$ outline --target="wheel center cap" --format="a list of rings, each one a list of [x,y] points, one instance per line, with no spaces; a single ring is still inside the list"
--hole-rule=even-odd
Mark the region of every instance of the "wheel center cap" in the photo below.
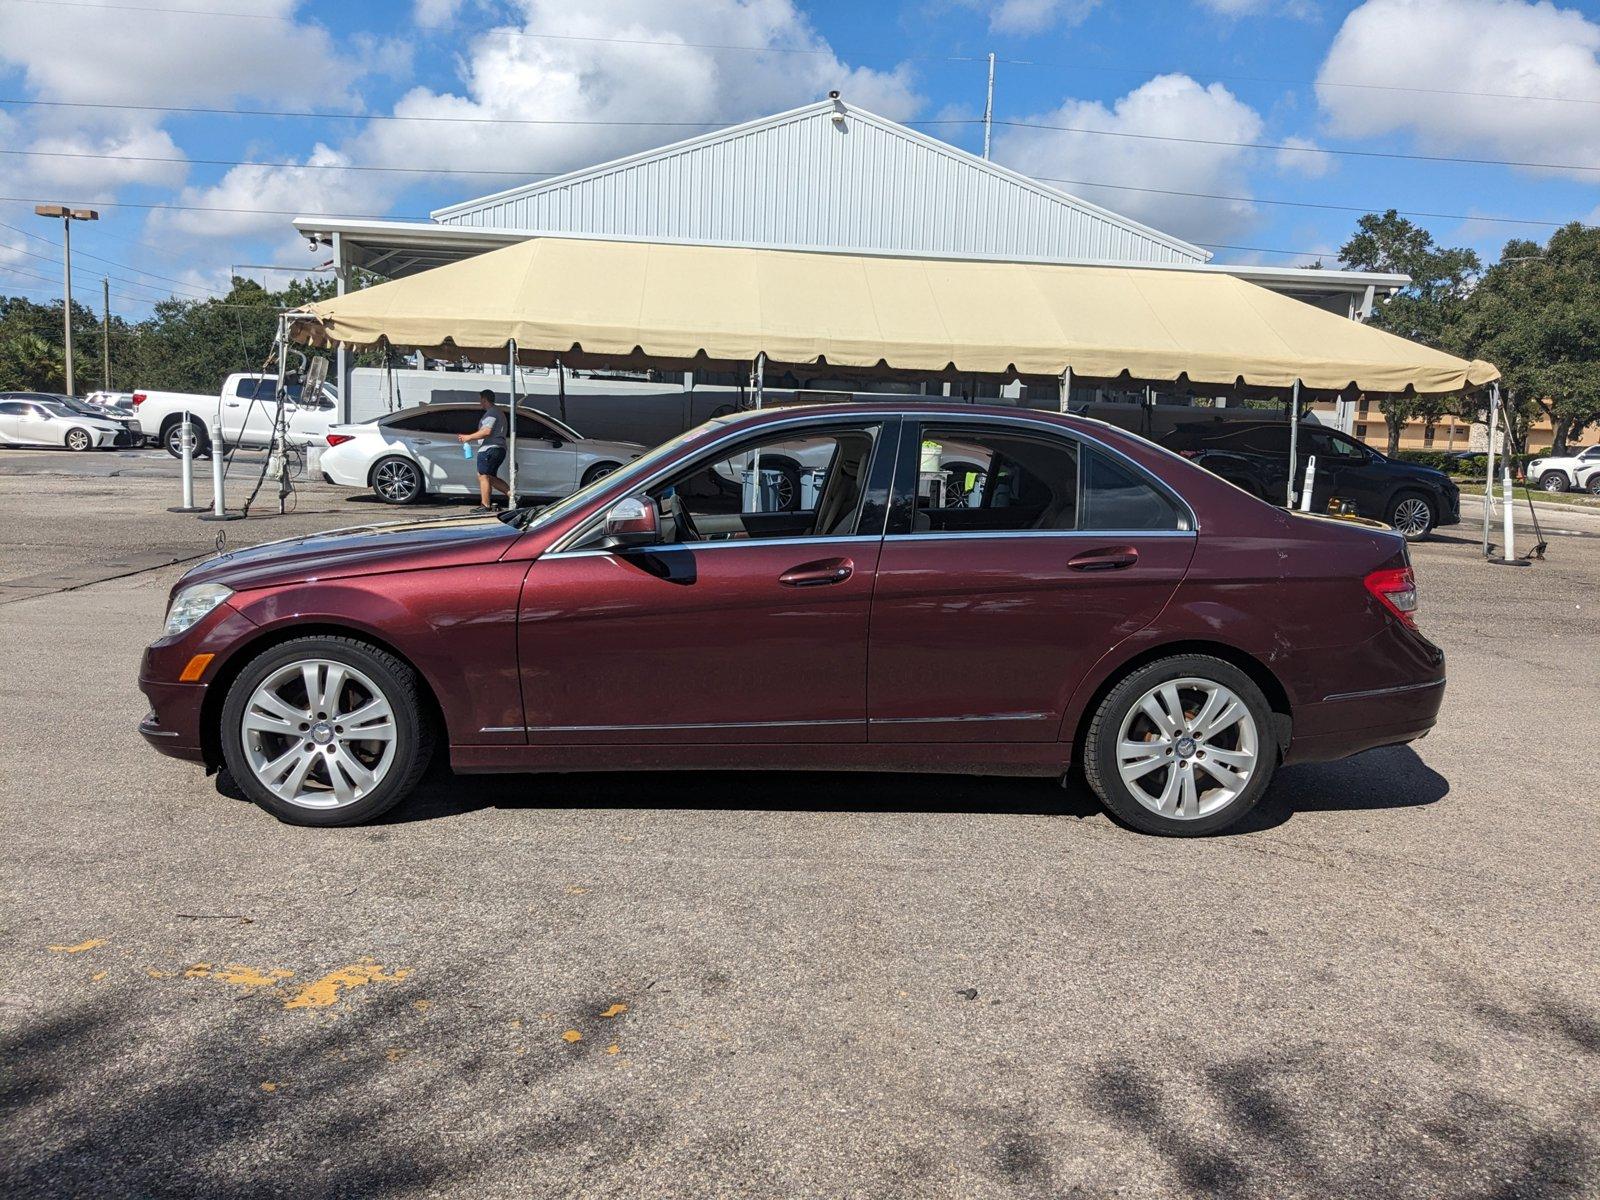
[[[326,745],[332,742],[334,735],[332,726],[327,721],[317,721],[310,729],[310,739],[318,745]]]
[[[1175,747],[1176,753],[1180,758],[1187,759],[1195,754],[1197,746],[1193,737],[1185,735],[1177,740]]]

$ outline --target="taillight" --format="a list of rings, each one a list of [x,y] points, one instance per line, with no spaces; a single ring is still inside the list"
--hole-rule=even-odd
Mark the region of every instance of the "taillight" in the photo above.
[[[1388,611],[1409,628],[1416,629],[1415,613],[1419,602],[1413,572],[1410,567],[1375,570],[1364,579],[1364,586]]]
[[[136,408],[144,403],[147,398],[147,394],[142,392],[135,392],[132,396],[132,405]]]
[[[348,435],[342,434],[330,433],[326,435],[326,440],[330,448],[335,447],[349,441],[354,440],[354,435]]]

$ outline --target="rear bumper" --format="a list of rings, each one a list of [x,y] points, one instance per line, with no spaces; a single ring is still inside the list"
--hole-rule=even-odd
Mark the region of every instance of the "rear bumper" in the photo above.
[[[1294,764],[1335,760],[1383,746],[1406,743],[1425,736],[1435,725],[1443,700],[1446,681],[1442,677],[1434,680],[1330,697],[1298,709],[1285,764]]]

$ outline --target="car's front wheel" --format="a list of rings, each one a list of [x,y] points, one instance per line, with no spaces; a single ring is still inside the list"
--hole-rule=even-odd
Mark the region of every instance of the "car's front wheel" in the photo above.
[[[1270,708],[1260,689],[1246,673],[1228,662],[1210,656],[1187,654],[1162,659],[1135,670],[1113,687],[1095,713],[1084,745],[1084,768],[1088,782],[1110,811],[1127,824],[1146,832],[1177,836],[1194,836],[1216,832],[1238,821],[1258,802],[1278,763]]]
[[[70,451],[79,452],[87,451],[93,447],[94,443],[92,435],[82,428],[75,427],[68,430],[65,436],[65,445]]]
[[[424,493],[423,476],[416,464],[407,459],[399,457],[389,457],[381,460],[374,466],[371,478],[374,494],[385,503],[397,505],[411,504],[419,500]]]
[[[1391,503],[1388,515],[1388,523],[1408,541],[1418,541],[1425,537],[1437,524],[1437,516],[1433,503],[1428,497],[1416,492],[1405,492],[1398,495]]]
[[[423,710],[415,670],[395,656],[356,639],[318,636],[297,639],[268,650],[246,666],[229,689],[222,713],[221,741],[227,770],[249,798],[284,822],[322,826],[347,825],[373,819],[411,793],[432,755],[432,731]]]
[[[1555,493],[1565,492],[1568,488],[1568,481],[1566,476],[1562,471],[1551,470],[1543,472],[1539,479],[1539,487],[1546,492]]]

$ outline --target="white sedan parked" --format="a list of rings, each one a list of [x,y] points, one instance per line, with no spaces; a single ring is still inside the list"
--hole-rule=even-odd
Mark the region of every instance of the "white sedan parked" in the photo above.
[[[76,413],[57,400],[38,398],[0,398],[0,444],[11,445],[61,447],[76,451],[130,444],[132,440],[122,423]]]
[[[476,463],[456,437],[476,430],[482,411],[476,404],[428,404],[408,408],[367,423],[333,425],[326,435],[329,449],[321,455],[321,472],[330,483],[371,489],[380,500],[393,504],[413,503],[426,495],[478,495]],[[517,431],[517,485],[520,495],[541,498],[560,498],[640,456],[647,447],[635,443],[588,439],[554,418],[532,409],[519,408]]]

